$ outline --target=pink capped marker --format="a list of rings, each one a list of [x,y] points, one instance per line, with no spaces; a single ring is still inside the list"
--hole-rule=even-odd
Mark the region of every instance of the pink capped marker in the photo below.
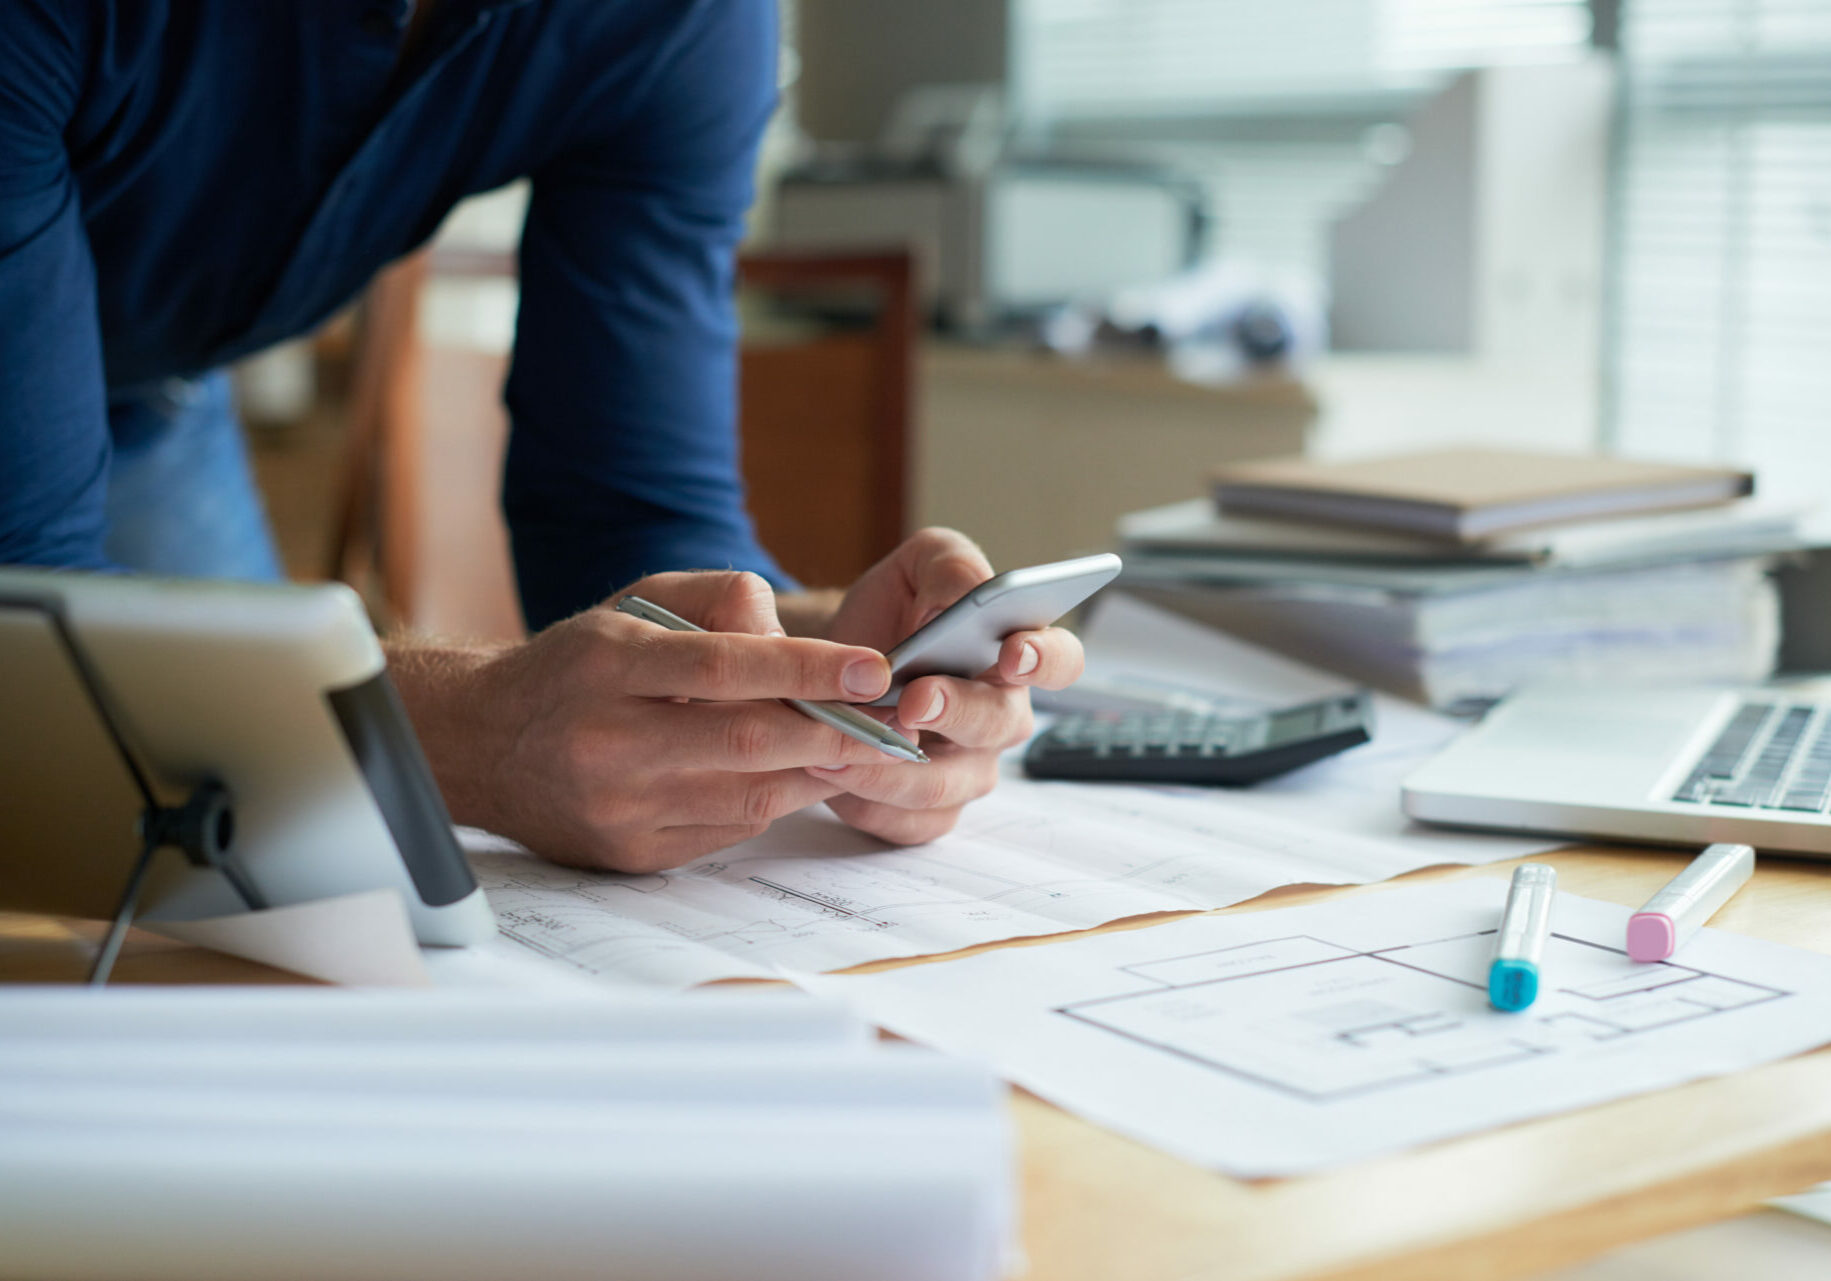
[[[1629,920],[1625,942],[1630,959],[1639,962],[1666,961],[1751,879],[1756,855],[1749,845],[1724,843],[1708,846],[1686,868],[1652,896]]]

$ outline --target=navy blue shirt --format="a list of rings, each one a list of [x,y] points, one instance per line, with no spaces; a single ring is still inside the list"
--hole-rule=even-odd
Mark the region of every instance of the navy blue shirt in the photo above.
[[[774,103],[775,16],[770,0],[437,0],[424,35],[402,60],[408,0],[0,0],[0,563],[102,565],[110,392],[201,373],[315,326],[359,292],[378,269],[426,240],[456,200],[528,175],[533,193],[520,249],[522,299],[506,399],[513,425],[503,490],[526,614],[535,627],[590,605],[627,580],[659,569],[736,566],[780,578],[745,516],[735,445],[735,333],[730,279],[759,136]]]

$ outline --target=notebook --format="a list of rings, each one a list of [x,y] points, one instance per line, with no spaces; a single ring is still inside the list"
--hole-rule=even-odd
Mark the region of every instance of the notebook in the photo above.
[[[1751,473],[1729,468],[1658,463],[1599,456],[1478,448],[1455,448],[1349,461],[1324,462],[1298,457],[1234,463],[1212,474],[1214,500],[1229,515],[1258,515],[1410,532],[1459,543],[1475,542],[1522,528],[1724,503],[1754,492]]]

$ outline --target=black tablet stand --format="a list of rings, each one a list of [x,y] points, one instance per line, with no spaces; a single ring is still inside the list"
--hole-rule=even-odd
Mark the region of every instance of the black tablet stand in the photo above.
[[[158,804],[111,722],[109,728],[146,801],[138,826],[143,845],[131,869],[119,903],[87,980],[91,986],[105,985],[131,922],[154,854],[168,846],[179,849],[194,867],[219,870],[250,910],[262,910],[267,904],[231,851],[235,820],[228,791],[215,781],[195,785],[185,803],[173,808]]]
[[[232,849],[235,824],[231,794],[216,780],[194,784],[187,798],[178,806],[161,805],[148,774],[129,745],[96,672],[56,603],[44,600],[4,600],[0,605],[24,606],[43,613],[62,646],[101,723],[143,801],[137,829],[142,844],[87,980],[92,987],[106,984],[135,913],[153,856],[164,847],[178,848],[193,866],[220,872],[250,910],[261,910],[268,906]]]

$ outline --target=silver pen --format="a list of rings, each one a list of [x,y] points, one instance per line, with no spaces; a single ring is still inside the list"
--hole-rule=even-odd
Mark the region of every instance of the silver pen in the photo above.
[[[917,744],[850,704],[787,698],[780,700],[811,718],[893,757],[912,763],[928,763],[929,759]],[[616,610],[675,631],[702,632],[706,630],[649,601],[633,596],[625,596],[616,603]]]

